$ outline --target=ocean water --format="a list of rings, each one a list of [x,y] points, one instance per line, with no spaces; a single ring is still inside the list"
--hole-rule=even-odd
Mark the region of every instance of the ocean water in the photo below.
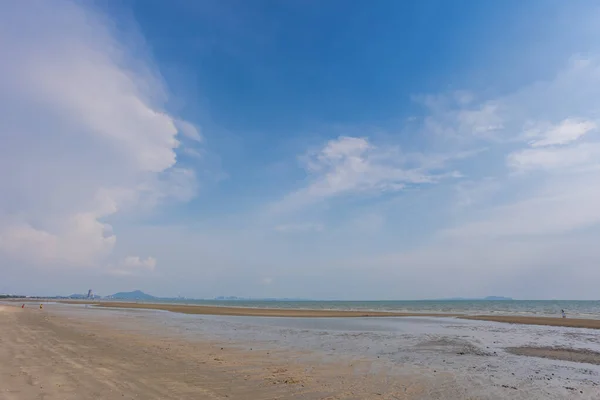
[[[474,315],[478,314],[501,315],[560,316],[563,308],[569,317],[586,318],[600,318],[600,301],[552,300],[435,300],[409,301],[275,301],[253,300],[166,300],[163,302],[215,306],[244,307],[255,308],[307,309],[324,310],[349,310],[372,311],[385,311],[423,313],[441,313]]]

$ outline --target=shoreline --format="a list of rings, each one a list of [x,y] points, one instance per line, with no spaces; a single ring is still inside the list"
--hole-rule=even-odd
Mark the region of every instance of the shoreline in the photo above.
[[[107,308],[139,309],[160,310],[184,314],[261,317],[310,318],[349,318],[372,317],[443,317],[516,324],[596,329],[600,329],[600,320],[593,319],[559,318],[551,317],[495,315],[471,315],[451,313],[446,314],[440,313],[421,313],[374,311],[328,310],[286,309],[264,308],[254,308],[219,306],[149,303],[78,301],[57,301],[58,303],[75,304],[87,304]]]

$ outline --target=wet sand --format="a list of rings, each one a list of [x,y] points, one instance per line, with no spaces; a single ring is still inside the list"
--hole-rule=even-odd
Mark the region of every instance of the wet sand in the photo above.
[[[398,317],[421,316],[454,316],[446,314],[433,314],[394,312],[362,311],[338,310],[321,310],[258,308],[230,307],[214,306],[192,305],[168,304],[146,303],[107,302],[89,303],[101,307],[148,309],[161,310],[189,314],[212,315],[235,316],[272,317],[288,317],[317,318],[340,317]]]
[[[92,304],[99,307],[145,309],[161,310],[187,314],[234,316],[289,317],[320,318],[335,317],[453,317],[465,319],[517,324],[536,325],[570,327],[594,329],[600,329],[600,320],[590,319],[557,318],[549,317],[511,316],[501,316],[483,315],[471,316],[460,314],[409,313],[403,312],[350,311],[342,310],[315,310],[293,309],[271,309],[191,305],[147,303],[111,302],[94,302],[67,301],[63,303],[82,304]]]
[[[536,325],[579,328],[600,329],[600,320],[592,319],[557,318],[549,317],[510,316],[496,316],[483,315],[479,316],[462,316],[459,318],[474,320],[478,320],[508,323],[515,324]]]
[[[427,384],[418,376],[396,376],[392,381],[387,375],[357,374],[357,368],[369,369],[368,361],[313,363],[298,361],[302,355],[288,352],[241,351],[206,341],[191,341],[130,333],[82,320],[74,320],[40,310],[0,305],[0,400],[45,399],[89,400],[94,399],[184,399],[271,400],[280,399],[301,400],[324,399],[415,399],[432,398],[432,386]]]
[[[555,360],[559,360],[600,365],[600,353],[591,350],[583,349],[576,349],[556,347],[515,347],[506,349],[511,354],[535,357],[546,358]]]

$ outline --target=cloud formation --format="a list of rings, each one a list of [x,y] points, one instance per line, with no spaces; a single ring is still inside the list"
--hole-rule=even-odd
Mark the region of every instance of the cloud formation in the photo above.
[[[461,153],[449,155],[432,154],[404,153],[396,146],[386,145],[380,147],[375,145],[366,137],[357,137],[341,136],[326,142],[321,148],[308,152],[299,158],[308,176],[307,185],[289,194],[274,206],[275,211],[292,211],[325,200],[343,196],[370,195],[380,195],[384,193],[397,192],[411,186],[437,183],[444,179],[461,177],[460,173],[447,167],[452,160],[468,157],[471,153]]]
[[[502,121],[502,128],[494,129],[494,137],[488,137],[491,154],[506,165],[488,163],[480,165],[495,174],[483,174],[480,179],[459,183],[456,187],[460,214],[418,248],[374,258],[366,262],[399,271],[416,268],[426,274],[465,276],[465,283],[454,282],[459,292],[478,282],[493,288],[493,282],[501,282],[506,287],[517,287],[524,276],[552,286],[560,281],[570,287],[578,287],[582,276],[598,277],[597,260],[598,252],[588,244],[598,239],[600,192],[600,138],[597,131],[600,102],[600,63],[594,59],[575,59],[552,80],[534,83],[504,97],[476,103],[472,99],[458,106],[454,102],[451,111],[436,110],[433,115],[425,118],[425,127],[442,126],[462,142],[473,140],[472,132],[461,131],[464,122],[461,118],[464,108],[481,110],[489,103],[496,104],[498,113],[476,121],[482,126],[499,126],[497,121]],[[550,296],[578,297],[575,291],[566,288],[551,294],[539,288],[530,288],[536,292],[531,297]],[[413,279],[425,279],[415,272]]]
[[[4,4],[0,19],[0,52],[4,55],[0,67],[0,183],[3,194],[0,199],[0,254],[30,264],[67,267],[98,267],[104,265],[116,244],[116,236],[106,219],[118,213],[155,205],[170,199],[187,201],[196,194],[194,170],[178,165],[175,150],[180,146],[179,131],[188,139],[200,142],[201,136],[194,126],[165,112],[166,90],[149,57],[145,57],[145,45],[137,35],[125,45],[111,22],[96,10],[71,1],[46,2],[26,0]]]

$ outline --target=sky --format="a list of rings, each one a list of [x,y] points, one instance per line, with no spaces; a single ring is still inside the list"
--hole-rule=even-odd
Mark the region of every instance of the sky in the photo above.
[[[93,291],[104,295],[136,288],[155,295],[206,298],[227,295],[246,297],[294,297],[320,299],[416,299],[500,295],[523,299],[599,299],[600,267],[600,5],[595,1],[513,0],[326,1],[144,0],[110,1],[24,0],[0,2],[0,293],[63,295]]]

